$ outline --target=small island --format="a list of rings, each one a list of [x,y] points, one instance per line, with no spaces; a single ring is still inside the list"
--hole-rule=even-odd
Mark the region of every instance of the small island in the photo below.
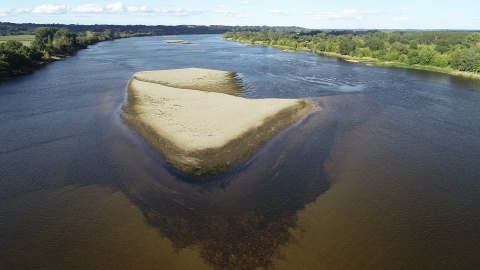
[[[302,119],[311,112],[318,109],[310,99],[250,99],[234,96],[237,92],[231,89],[238,89],[233,72],[194,68],[185,69],[137,72],[128,84],[128,106],[124,107],[125,113],[123,117],[127,124],[138,133],[176,169],[192,176],[205,177],[220,173],[248,158],[257,150],[260,145],[294,123]]]
[[[188,42],[184,40],[165,40],[164,43],[169,44],[193,44],[190,42]]]

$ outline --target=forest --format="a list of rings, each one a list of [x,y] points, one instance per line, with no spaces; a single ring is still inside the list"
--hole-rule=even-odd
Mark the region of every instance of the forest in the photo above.
[[[264,30],[259,32],[228,32],[223,35],[224,39],[237,41],[248,44],[272,46],[283,49],[298,51],[309,51],[324,55],[338,56],[343,58],[361,60],[360,62],[385,64],[389,66],[412,67],[423,69],[448,72],[450,70],[462,71],[476,73],[480,72],[480,33],[476,32],[448,31],[408,31],[404,32],[370,31],[362,31],[358,32],[352,31],[345,32],[333,31],[327,31],[307,33],[292,33],[281,31]]]

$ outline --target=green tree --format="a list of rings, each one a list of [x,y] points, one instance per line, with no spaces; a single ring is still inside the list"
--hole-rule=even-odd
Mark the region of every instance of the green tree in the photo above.
[[[418,42],[416,40],[412,40],[411,42],[410,40],[409,47],[410,49],[414,50],[418,49]]]
[[[396,51],[400,54],[408,54],[408,46],[399,42],[396,42],[392,44],[391,49]]]
[[[366,41],[365,45],[371,49],[369,50],[376,51],[385,49],[385,45],[384,41],[378,38],[371,38]]]
[[[480,33],[472,33],[465,37],[467,43],[473,44],[477,44],[475,43],[480,42]]]
[[[436,53],[438,54],[435,54],[432,61],[432,65],[439,67],[446,67],[449,65],[450,57],[450,56],[446,54],[442,54]]]
[[[114,32],[110,29],[105,30],[102,34],[102,36],[103,36],[105,40],[110,40],[114,38]]]
[[[0,81],[6,80],[7,79],[12,75],[12,71],[10,66],[9,63],[4,61],[5,60],[0,60]]]
[[[418,55],[418,64],[423,65],[428,65],[432,64],[435,53],[433,49],[424,47],[420,49]]]
[[[356,47],[356,43],[350,38],[347,37],[342,39],[339,45],[338,52],[343,55],[347,55],[354,51]]]
[[[57,28],[45,27],[41,27],[36,30],[34,41],[32,42],[31,46],[36,49],[40,51],[45,51],[43,50],[51,51],[53,48],[53,38],[58,29]]]
[[[326,45],[324,41],[321,41],[315,44],[315,50],[317,51],[324,52],[326,49]]]
[[[441,40],[443,41],[438,42],[435,48],[436,51],[443,54],[444,53],[445,53],[451,49],[451,46],[449,42],[445,40]]]
[[[452,57],[451,63],[452,67],[461,71],[473,71],[476,66],[478,60],[480,60],[480,54],[475,52],[474,50],[468,49],[469,50],[465,50],[455,53]]]
[[[54,35],[52,44],[55,52],[61,54],[72,54],[78,49],[77,40],[76,41],[77,35],[70,30],[66,28],[62,28],[57,31],[56,31]]]
[[[28,71],[32,70],[35,65],[34,61],[30,57],[31,49],[23,45],[21,42],[11,40],[4,43],[0,44],[0,61],[9,64],[2,64],[2,74],[8,73],[10,77],[11,76],[28,72]]]
[[[477,61],[474,67],[473,72],[477,73],[480,72],[480,60],[477,60]]]

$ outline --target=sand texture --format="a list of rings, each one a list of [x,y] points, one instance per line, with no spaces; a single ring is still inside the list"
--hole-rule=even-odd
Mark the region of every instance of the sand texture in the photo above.
[[[126,113],[123,117],[130,126],[146,139],[153,148],[159,151],[170,164],[177,169],[193,176],[211,176],[222,172],[248,157],[263,143],[285,128],[305,117],[310,112],[317,109],[311,99],[248,99],[218,92],[223,88],[228,89],[228,85],[232,84],[232,72],[191,68],[190,69],[138,72],[129,83],[129,104],[125,109]],[[215,89],[215,92],[200,91],[206,89]]]

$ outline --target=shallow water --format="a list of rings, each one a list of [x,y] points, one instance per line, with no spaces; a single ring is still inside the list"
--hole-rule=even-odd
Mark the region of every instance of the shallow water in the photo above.
[[[54,269],[77,268],[230,269],[235,268],[320,269],[470,269],[480,263],[480,161],[480,82],[427,72],[371,67],[307,53],[290,53],[266,47],[251,47],[223,40],[217,34],[180,37],[193,45],[163,44],[164,37],[133,38],[101,43],[81,52],[76,56],[50,65],[30,75],[0,85],[0,260],[6,268],[43,268]],[[196,67],[235,71],[244,82],[246,97],[311,97],[322,109],[277,136],[256,152],[252,158],[226,173],[200,184],[173,169],[120,119],[121,106],[126,103],[126,84],[136,71]]]

